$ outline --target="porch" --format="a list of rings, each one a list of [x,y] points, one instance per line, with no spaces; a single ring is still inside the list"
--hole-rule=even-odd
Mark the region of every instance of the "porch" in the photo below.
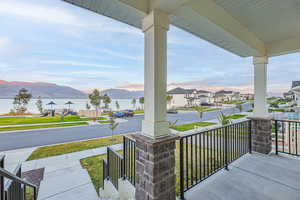
[[[251,154],[247,154],[229,165],[229,170],[223,170],[189,190],[185,195],[185,200],[195,200],[201,198],[209,200],[250,200],[254,199],[259,200],[267,200],[265,199],[279,200],[283,199],[288,200],[295,200],[299,199],[300,193],[300,188],[299,184],[300,176],[300,160],[295,158],[288,157],[281,155],[266,155],[258,153],[253,153]]]

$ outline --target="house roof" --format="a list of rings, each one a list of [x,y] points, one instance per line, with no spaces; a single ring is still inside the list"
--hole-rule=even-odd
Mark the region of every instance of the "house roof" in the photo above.
[[[178,87],[178,88],[173,89],[167,92],[169,94],[191,94],[196,90],[194,89],[186,89]]]
[[[300,81],[292,81],[292,88],[299,86],[300,86]]]
[[[227,94],[231,94],[235,92],[231,91],[219,90],[221,91],[218,91],[214,94],[218,95]]]

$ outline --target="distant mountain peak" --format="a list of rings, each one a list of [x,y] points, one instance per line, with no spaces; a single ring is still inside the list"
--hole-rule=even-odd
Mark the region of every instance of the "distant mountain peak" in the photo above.
[[[104,95],[106,94],[107,95],[111,98],[114,99],[127,99],[138,98],[144,96],[144,92],[142,91],[131,91],[123,89],[111,88],[113,89],[109,89],[101,91],[101,94]]]

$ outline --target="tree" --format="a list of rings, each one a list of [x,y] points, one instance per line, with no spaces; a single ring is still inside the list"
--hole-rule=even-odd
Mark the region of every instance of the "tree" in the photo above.
[[[43,107],[43,103],[40,96],[39,96],[37,101],[36,102],[37,109],[39,110],[40,114],[43,114],[44,112]]]
[[[131,104],[132,102],[133,108],[134,110],[136,106],[136,98],[133,98]]]
[[[236,104],[236,108],[240,111],[238,112],[242,112],[243,110],[243,105],[241,104]]]
[[[139,99],[139,103],[142,105],[142,109],[144,109],[144,105],[143,107],[144,103],[144,99],[145,101],[144,97],[140,97]]]
[[[113,138],[114,134],[114,130],[118,127],[119,123],[115,121],[115,119],[113,115],[113,112],[110,111],[108,114],[109,118],[109,127],[111,130],[112,137],[111,141],[112,141],[116,140]]]
[[[120,106],[117,100],[116,103],[116,109],[119,110],[120,108]]]
[[[173,96],[169,95],[166,97],[167,104],[170,105],[173,98]]]
[[[105,106],[106,109],[110,108],[109,107],[110,102],[111,104],[111,98],[109,96],[105,94],[103,97],[103,102]]]
[[[218,120],[222,126],[224,126],[232,123],[232,122],[229,117],[224,114],[225,113],[221,112],[220,113],[218,117]]]
[[[28,94],[28,90],[24,88],[23,88],[21,89],[20,89],[18,94],[14,97],[14,102],[13,102],[15,110],[18,113],[25,113],[27,109],[26,107],[32,97],[32,96],[29,92]]]
[[[86,105],[86,109],[89,110],[90,110],[91,107],[87,101]]]
[[[203,117],[203,115],[205,108],[201,106],[195,106],[194,108],[197,112],[200,119],[200,121]]]
[[[96,115],[98,116],[98,111],[100,107],[101,103],[102,97],[100,94],[100,93],[96,88],[89,96],[90,101],[91,105],[93,105],[94,106],[96,111]]]

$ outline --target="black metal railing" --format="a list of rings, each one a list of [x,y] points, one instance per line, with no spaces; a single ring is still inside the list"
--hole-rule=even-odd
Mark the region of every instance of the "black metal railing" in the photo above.
[[[108,176],[108,166],[107,159],[102,159],[102,185],[104,188],[105,180],[106,179],[110,178]]]
[[[300,156],[300,146],[298,143],[300,142],[300,138],[298,135],[300,132],[300,121],[294,120],[274,120],[272,131],[276,135],[272,134],[272,137],[273,145],[275,145],[275,150],[276,154],[281,153],[289,154],[292,155],[296,156]]]
[[[38,186],[35,185],[27,181],[22,179],[21,176],[22,171],[21,170],[21,165],[18,165],[14,173],[12,173],[4,169],[4,159],[3,155],[0,159],[0,178],[1,195],[0,200],[29,200],[29,198],[27,198],[27,194],[26,192],[28,187],[32,189],[33,190],[32,197],[30,200],[37,200],[37,196]],[[7,179],[6,181],[4,180]]]
[[[136,167],[135,163],[136,157],[136,144],[135,140],[127,136],[124,136],[123,141],[124,159],[124,177],[133,185],[135,185],[136,179],[135,180],[136,171]]]
[[[4,176],[0,176],[0,193],[1,197],[0,195],[0,200],[3,200],[4,198]],[[5,157],[4,155],[0,155],[0,168],[3,169],[4,169],[4,163]]]
[[[111,148],[109,146],[107,149],[107,176],[112,183],[115,187],[117,190],[118,188],[118,183],[119,179],[124,177],[124,161],[123,156]]]
[[[180,178],[180,191],[179,191],[181,199],[184,199],[184,193],[191,188],[223,168],[228,169],[228,165],[245,154],[251,151],[251,122],[248,120],[239,123],[233,124],[210,130],[181,137],[179,141],[179,150],[180,156],[179,160]]]

